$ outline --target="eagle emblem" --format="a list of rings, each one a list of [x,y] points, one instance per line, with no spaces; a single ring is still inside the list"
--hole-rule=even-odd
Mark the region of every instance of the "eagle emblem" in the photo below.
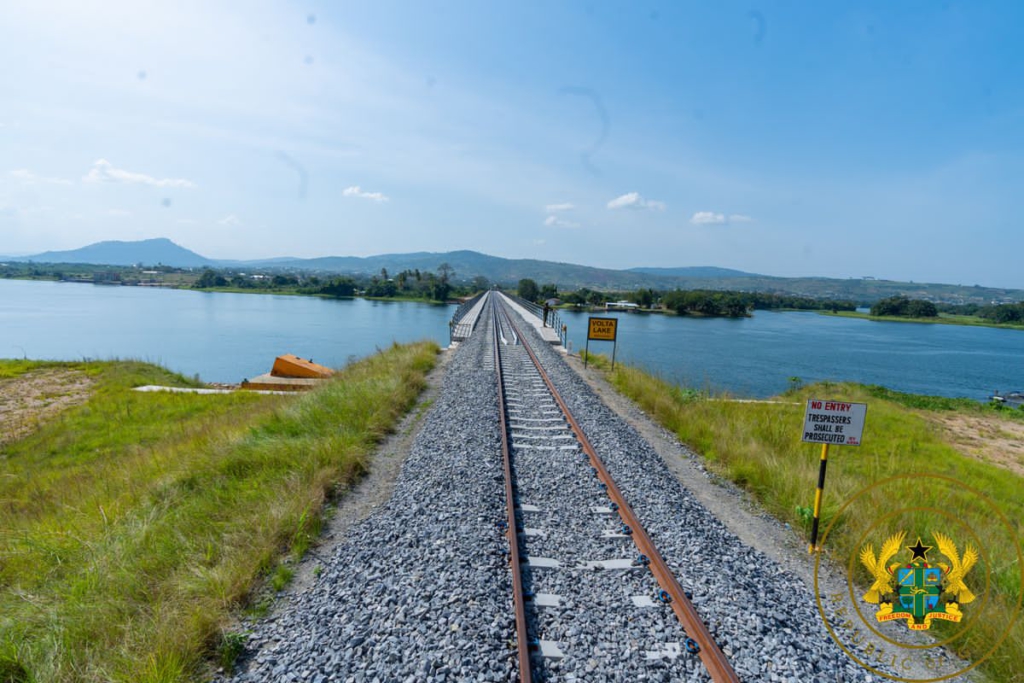
[[[925,546],[919,536],[914,546],[903,546],[907,534],[902,531],[892,535],[883,542],[877,557],[873,545],[867,544],[861,550],[859,559],[871,576],[872,584],[862,597],[865,601],[879,606],[875,617],[880,623],[904,618],[911,630],[927,630],[934,619],[958,622],[963,618],[959,606],[972,602],[976,597],[965,583],[965,577],[979,559],[978,551],[969,544],[965,546],[962,558],[952,538],[939,532],[932,534],[939,551],[949,562],[930,563],[927,555],[935,546]],[[908,562],[892,561],[904,548],[913,554]],[[945,602],[941,602],[942,595],[947,595]]]

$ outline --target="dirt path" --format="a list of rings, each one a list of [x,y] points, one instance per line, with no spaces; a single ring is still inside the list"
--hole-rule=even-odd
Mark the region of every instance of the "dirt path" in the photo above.
[[[964,455],[1004,468],[1016,474],[1024,476],[1024,423],[996,416],[972,416],[955,413],[950,414],[922,413],[924,418],[941,429],[946,439]]]
[[[93,381],[83,373],[75,370],[55,368],[35,371],[18,377],[0,380],[0,446],[27,435],[68,408],[85,402],[91,392]]]

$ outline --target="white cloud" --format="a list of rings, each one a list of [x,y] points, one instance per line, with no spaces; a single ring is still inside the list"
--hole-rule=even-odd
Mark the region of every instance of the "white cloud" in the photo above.
[[[727,219],[725,215],[708,211],[701,211],[695,213],[690,220],[691,223],[698,225],[723,224],[727,223]]]
[[[111,216],[124,217],[131,216],[132,212],[124,209],[115,208],[111,208],[113,209],[108,209],[107,214]]]
[[[185,218],[175,220],[176,224],[185,225],[194,225],[198,223],[195,219]]]
[[[565,202],[567,203],[550,204],[546,205],[545,209],[547,213],[555,213],[568,211],[572,210],[576,207],[571,203]]]
[[[132,184],[141,184],[163,188],[172,188],[193,189],[197,187],[195,183],[186,179],[180,179],[166,178],[160,179],[141,173],[115,168],[111,163],[104,159],[100,159],[95,162],[87,175],[83,177],[83,181],[93,183],[108,182]]]
[[[550,227],[575,228],[580,227],[580,224],[569,220],[562,219],[554,215],[550,215],[544,220],[544,225]]]
[[[377,203],[381,203],[389,201],[389,197],[380,192],[370,192],[364,191],[358,186],[351,186],[343,190],[343,196],[348,197],[355,197],[372,201]]]
[[[531,241],[534,246],[541,246],[547,243],[545,239],[535,239]]]
[[[48,177],[40,176],[27,169],[17,169],[9,172],[9,176],[26,183],[35,183],[65,185],[72,185],[71,181],[66,179],[55,177]]]
[[[638,192],[631,192],[620,196],[608,202],[607,208],[613,210],[622,208],[639,209],[643,209],[659,211],[665,210],[666,204],[661,201],[644,199]]]
[[[690,222],[696,225],[725,225],[731,223],[751,222],[753,219],[749,216],[741,214],[733,214],[727,215],[710,211],[698,211],[691,217]]]
[[[230,214],[219,221],[217,221],[219,225],[230,227],[236,227],[242,225],[242,221],[234,214]]]

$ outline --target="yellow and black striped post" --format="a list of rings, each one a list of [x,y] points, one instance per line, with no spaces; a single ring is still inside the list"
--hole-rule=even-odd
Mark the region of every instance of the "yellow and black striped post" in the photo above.
[[[818,482],[815,497],[811,535],[810,542],[808,548],[808,553],[813,553],[817,549],[816,547],[821,507],[826,472],[829,443],[822,444]]]

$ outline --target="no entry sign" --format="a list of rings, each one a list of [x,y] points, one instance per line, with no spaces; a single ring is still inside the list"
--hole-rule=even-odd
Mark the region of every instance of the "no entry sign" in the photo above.
[[[867,408],[867,404],[828,400],[810,399],[807,404],[802,441],[813,443],[860,446]]]

